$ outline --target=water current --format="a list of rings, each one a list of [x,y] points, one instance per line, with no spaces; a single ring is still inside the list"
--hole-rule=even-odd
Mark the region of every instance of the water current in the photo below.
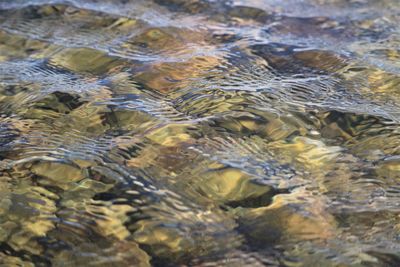
[[[0,0],[0,266],[321,266],[400,266],[400,0]]]

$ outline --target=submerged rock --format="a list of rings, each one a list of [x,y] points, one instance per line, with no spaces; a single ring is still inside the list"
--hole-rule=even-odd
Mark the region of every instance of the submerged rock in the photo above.
[[[85,72],[97,75],[101,75],[105,73],[119,65],[124,64],[118,58],[110,56],[103,52],[99,52],[98,50],[89,48],[73,48],[71,49],[65,49],[56,54],[51,57],[50,62],[56,66],[60,66],[73,72],[78,73]]]
[[[279,158],[280,157],[291,162],[292,161],[296,162],[301,165],[310,170],[316,167],[322,168],[324,165],[331,164],[331,161],[338,157],[342,149],[342,148],[335,146],[327,146],[322,142],[318,140],[314,140],[306,137],[295,137],[292,142],[282,142],[280,141],[271,143],[270,148],[280,154]]]
[[[207,56],[198,56],[196,57],[192,57],[182,61],[176,62],[169,62],[152,64],[145,70],[135,75],[135,78],[149,88],[163,94],[168,94],[180,89],[184,89],[191,84],[191,81],[205,76],[219,64],[221,59],[217,57]]]
[[[214,202],[219,202],[235,206],[245,206],[257,203],[259,205],[268,205],[274,193],[274,189],[269,186],[258,184],[254,181],[253,182],[251,176],[238,169],[232,168],[224,168],[222,169],[210,170],[202,174],[200,179],[196,183],[195,187],[197,187],[201,194],[205,195],[206,197]]]
[[[268,244],[272,246],[279,243],[283,244],[307,240],[315,242],[323,242],[335,237],[336,233],[336,223],[334,217],[327,212],[323,198],[312,198],[309,193],[300,191],[289,194],[283,194],[275,196],[271,205],[253,209],[239,209],[234,212],[239,216],[239,230],[248,238],[251,243],[258,244]]]
[[[289,1],[128,0],[0,1],[0,265],[9,266],[373,266],[395,266],[399,259],[399,146],[399,60],[398,8],[394,0],[374,1],[319,0]]]

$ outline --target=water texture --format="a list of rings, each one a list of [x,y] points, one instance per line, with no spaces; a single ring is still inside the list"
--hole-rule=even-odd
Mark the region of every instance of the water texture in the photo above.
[[[233,0],[0,0],[0,266],[320,266],[400,266],[400,2],[395,0]]]

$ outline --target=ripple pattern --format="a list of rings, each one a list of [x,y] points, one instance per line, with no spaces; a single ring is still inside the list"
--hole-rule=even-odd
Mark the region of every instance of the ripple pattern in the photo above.
[[[0,266],[397,266],[400,261],[400,93],[400,4],[397,0],[361,1],[334,0],[241,0],[223,1],[201,0],[13,0],[0,0],[0,195]]]

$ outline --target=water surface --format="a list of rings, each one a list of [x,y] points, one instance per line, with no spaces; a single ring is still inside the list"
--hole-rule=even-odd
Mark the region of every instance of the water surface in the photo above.
[[[396,0],[207,0],[0,0],[0,266],[400,266],[400,2]]]

